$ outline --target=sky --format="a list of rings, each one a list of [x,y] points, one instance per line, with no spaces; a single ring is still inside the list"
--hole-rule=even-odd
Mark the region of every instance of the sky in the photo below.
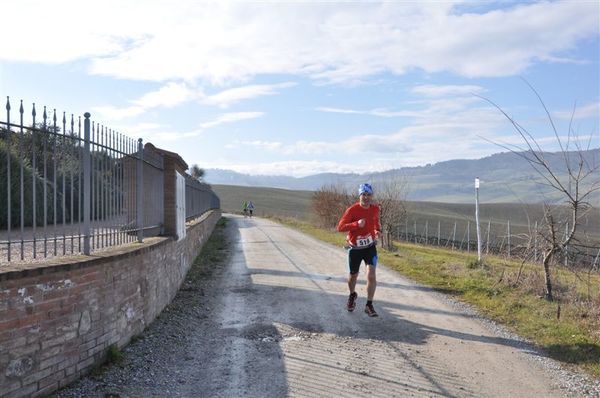
[[[188,165],[197,164],[203,169],[222,168],[249,174],[304,176],[323,172],[368,173],[429,164],[452,159],[477,159],[525,144],[503,112],[525,129],[543,150],[559,150],[558,136],[564,148],[575,149],[574,141],[592,149],[600,146],[600,1],[415,1],[351,2],[313,1],[209,2],[173,0],[34,1],[24,0],[1,3],[3,38],[0,42],[0,96],[9,97],[14,110],[22,99],[29,116],[32,103],[77,116],[90,111],[93,121],[131,137],[181,155]]]

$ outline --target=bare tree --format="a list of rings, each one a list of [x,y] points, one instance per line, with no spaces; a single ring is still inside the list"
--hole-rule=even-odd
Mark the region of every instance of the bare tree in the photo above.
[[[393,226],[402,224],[406,218],[407,213],[406,204],[406,198],[408,191],[408,184],[406,178],[398,174],[377,182],[375,187],[377,201],[380,203],[380,219],[382,230],[382,246],[388,250],[393,250],[392,239],[392,230]]]
[[[205,174],[205,170],[201,168],[196,164],[193,164],[190,168],[190,173],[191,177],[195,179],[195,180],[202,181]]]
[[[585,143],[574,132],[572,126],[575,109],[571,117],[566,138],[561,138],[550,114],[539,94],[530,84],[526,82],[538,99],[544,109],[555,138],[555,142],[560,146],[559,154],[562,158],[560,168],[549,161],[550,154],[543,150],[536,139],[522,126],[518,123],[499,106],[487,98],[480,97],[498,109],[510,122],[523,141],[524,147],[499,145],[526,160],[542,179],[542,184],[546,185],[559,194],[567,208],[568,212],[561,211],[561,207],[544,202],[544,225],[537,232],[542,245],[542,261],[545,279],[545,296],[547,300],[553,301],[551,266],[558,255],[566,256],[568,247],[577,240],[577,232],[583,218],[593,207],[590,200],[594,192],[600,190],[600,177],[598,159],[590,159],[584,154],[591,149],[592,135]]]
[[[326,185],[314,192],[312,199],[312,207],[315,214],[318,218],[319,225],[328,228],[335,228],[341,216],[347,207],[351,205],[355,200],[353,196],[349,194],[348,190],[340,184],[336,185]]]

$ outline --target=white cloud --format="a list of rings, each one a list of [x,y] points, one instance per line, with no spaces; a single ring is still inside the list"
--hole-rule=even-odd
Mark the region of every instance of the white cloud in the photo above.
[[[584,135],[573,135],[569,136],[565,135],[551,136],[535,138],[535,143],[531,140],[533,148],[538,148],[545,152],[550,152],[561,151],[561,147],[568,151],[576,151],[580,149],[584,150],[597,147],[593,145],[595,141],[600,143],[598,134],[586,134]],[[503,134],[492,134],[481,138],[493,144],[498,148],[502,148],[523,151],[528,150],[527,145],[521,136],[516,131]]]
[[[194,130],[185,132],[177,131],[156,131],[145,135],[152,139],[156,139],[162,141],[172,141],[196,137],[204,133],[208,129],[222,124],[238,122],[239,121],[261,117],[264,113],[260,112],[239,112],[237,113],[227,113],[219,115],[214,119],[210,121],[202,123],[199,128]]]
[[[92,115],[93,119],[97,120],[110,121],[116,121],[137,116],[144,113],[147,110],[141,106],[115,107],[116,106],[97,106],[92,108]]]
[[[143,137],[143,142],[145,143],[150,142],[160,148],[165,148],[169,143],[183,139],[186,139],[200,136],[204,131],[202,128],[185,131],[174,130],[169,127],[158,123],[144,122],[140,123],[117,125],[115,129],[128,136],[130,141],[136,145],[137,139]]]
[[[335,113],[352,114],[368,114],[369,111],[362,111],[347,109],[336,108],[330,107],[320,107],[315,109],[318,110],[316,111]]]
[[[424,95],[430,97],[440,97],[452,95],[458,95],[479,94],[485,91],[483,87],[475,85],[420,85],[413,87],[412,92],[417,94]]]
[[[379,171],[389,169],[390,165],[389,161],[378,162],[352,163],[344,163],[329,161],[322,161],[311,160],[307,161],[297,161],[271,162],[247,164],[221,163],[210,167],[215,168],[233,170],[242,173],[257,175],[284,175],[298,177],[302,177],[319,173],[366,173]]]
[[[498,110],[486,104],[482,106],[473,106],[481,103],[481,99],[474,96],[462,97],[465,93],[484,90],[476,86],[434,86],[419,86],[415,93],[434,97],[423,100],[413,101],[412,105],[421,105],[421,109],[396,112],[378,109],[364,111],[358,110],[326,107],[316,108],[320,111],[352,115],[354,114],[393,117],[402,116],[409,120],[407,126],[392,132],[367,132],[353,136],[347,136],[341,141],[297,141],[291,144],[279,144],[274,152],[290,155],[333,155],[343,153],[353,156],[388,157],[394,154],[415,154],[425,150],[425,154],[419,154],[418,159],[430,162],[437,158],[452,159],[448,156],[462,156],[460,151],[467,151],[465,147],[457,142],[465,142],[474,147],[485,143],[481,136],[485,134],[494,134],[499,127],[506,126],[506,119]],[[267,150],[272,148],[262,147]]]
[[[228,107],[233,104],[243,100],[250,99],[262,96],[277,94],[280,89],[292,87],[297,84],[289,81],[284,83],[268,85],[251,85],[229,89],[214,95],[204,97],[202,100],[203,103],[211,105],[215,105],[224,108]]]
[[[323,112],[353,115],[366,115],[389,118],[402,117],[406,119],[411,119],[412,126],[428,126],[433,129],[452,128],[453,124],[465,127],[475,124],[480,129],[482,120],[486,120],[486,130],[490,125],[490,120],[494,126],[503,120],[500,113],[490,107],[473,107],[473,104],[481,103],[481,99],[475,95],[486,91],[483,87],[475,85],[416,85],[409,91],[423,98],[406,102],[406,106],[414,109],[409,110],[395,111],[381,108],[366,110],[361,110],[331,107],[319,107],[314,110]],[[357,145],[362,144],[363,140],[359,138]],[[381,147],[385,149],[385,144]]]
[[[263,141],[259,140],[245,141],[238,140],[234,140],[234,141],[224,146],[228,149],[233,149],[246,148],[250,147],[260,149],[265,149],[270,151],[274,151],[282,148],[283,144],[279,142]]]
[[[170,82],[156,91],[147,93],[137,100],[133,101],[136,105],[140,106],[146,109],[162,106],[163,107],[171,108],[186,102],[199,98],[202,94],[200,90],[188,86],[188,85],[181,83]]]
[[[238,121],[252,119],[261,117],[265,114],[262,112],[237,112],[233,113],[227,113],[219,115],[217,118],[211,121],[202,123],[201,128],[205,129],[213,127],[221,124],[237,122]]]
[[[157,146],[161,147],[160,142],[168,142],[177,141],[183,139],[193,138],[198,136],[202,134],[203,130],[201,129],[186,132],[176,131],[167,131],[169,130],[162,131],[158,131],[145,134],[146,140],[150,142],[155,141],[159,143]]]
[[[363,111],[359,110],[346,109],[329,107],[319,107],[314,109],[321,112],[334,113],[350,114],[365,115],[369,115],[373,116],[389,118],[398,117],[412,117],[416,115],[416,113],[411,111],[392,111],[385,109],[381,108]]]
[[[102,120],[111,121],[115,121],[138,116],[144,113],[149,109],[160,107],[172,108],[192,100],[199,98],[203,95],[201,91],[183,83],[169,82],[158,90],[146,93],[141,97],[130,102],[134,105],[125,107],[107,106],[97,106],[93,108],[93,111],[98,113]]]
[[[576,106],[572,109],[568,111],[558,111],[553,113],[553,117],[554,116],[561,119],[576,119],[595,118],[596,120],[600,120],[600,103],[593,103],[580,107]]]
[[[216,105],[224,108],[236,102],[261,96],[276,94],[278,89],[295,86],[292,82],[269,85],[251,85],[227,90],[215,95],[207,96],[199,89],[184,83],[169,82],[157,90],[145,94],[141,97],[131,101],[134,105],[122,108],[111,106],[97,106],[92,109],[99,114],[103,120],[119,120],[134,117],[144,113],[149,109],[160,107],[172,108],[188,102],[198,100],[205,104]],[[240,120],[262,116],[260,112],[235,113],[223,114],[218,120],[208,123],[203,127],[208,127],[226,122]]]
[[[264,112],[240,112],[236,113],[228,113],[222,114],[209,121],[200,124],[198,128],[187,131],[174,130],[157,123],[142,123],[118,126],[118,130],[130,137],[143,136],[146,142],[156,141],[160,144],[162,142],[168,142],[196,137],[204,133],[211,128],[222,124],[231,123],[261,117]]]
[[[130,136],[138,136],[147,134],[162,128],[162,125],[158,123],[144,122],[142,123],[117,125],[113,126],[116,130],[124,133]]]
[[[218,162],[213,168],[229,169],[248,174],[285,175],[300,177],[324,172],[345,173],[357,173],[361,174],[403,167],[412,167],[454,159],[477,159],[507,150],[502,145],[512,148],[522,147],[522,139],[511,132],[500,134],[492,130],[487,130],[484,137],[477,134],[483,129],[474,125],[467,130],[461,125],[447,126],[428,125],[407,127],[391,135],[374,135],[362,137],[355,137],[343,143],[327,142],[311,142],[303,141],[286,145],[280,142],[270,143],[262,141],[235,142],[230,148],[238,151],[245,148],[252,150],[260,149],[269,150],[286,155],[307,155],[313,160],[291,160],[246,164]],[[542,137],[537,142],[546,150],[554,151],[559,149],[555,137]],[[344,153],[343,157],[336,161],[319,158],[321,154]],[[568,137],[561,136],[564,145]],[[585,136],[581,140],[589,140],[590,136]],[[481,125],[492,122],[483,120]]]
[[[484,7],[462,2],[393,2],[371,3],[287,2],[283,4],[271,2],[198,2],[191,0],[179,0],[176,7],[168,1],[152,0],[141,3],[108,0],[93,3],[70,0],[47,2],[22,0],[3,3],[3,14],[12,16],[3,20],[4,31],[18,33],[0,42],[0,59],[49,63],[63,63],[81,59],[90,60],[91,73],[136,80],[168,81],[179,80],[227,84],[246,81],[253,76],[283,74],[300,75],[327,82],[351,82],[386,72],[401,74],[415,68],[430,72],[450,72],[469,77],[511,76],[520,73],[536,62],[583,62],[567,55],[580,39],[595,38],[598,34],[598,3],[594,1],[565,1],[509,4],[498,10],[486,11]],[[44,31],[43,41],[60,45],[40,45],[39,29]],[[23,21],[38,28],[23,30]]]

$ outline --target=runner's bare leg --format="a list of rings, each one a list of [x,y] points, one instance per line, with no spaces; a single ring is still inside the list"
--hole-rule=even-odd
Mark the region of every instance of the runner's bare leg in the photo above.
[[[349,274],[348,280],[348,284],[349,290],[350,293],[355,292],[355,288],[357,281],[359,273],[355,273],[357,274]]]
[[[377,283],[376,280],[376,267],[369,265],[367,265],[367,300],[372,301],[375,293]]]

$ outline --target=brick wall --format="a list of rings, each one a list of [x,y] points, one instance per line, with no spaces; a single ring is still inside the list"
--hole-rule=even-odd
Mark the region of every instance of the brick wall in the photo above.
[[[0,397],[45,396],[75,380],[103,361],[109,346],[114,344],[121,347],[153,321],[166,305],[173,299],[193,261],[212,232],[220,216],[220,210],[214,210],[206,213],[186,230],[186,239],[177,242],[171,238],[160,237],[148,238],[141,244],[136,243],[89,257],[80,256],[61,263],[50,261],[25,267],[8,266],[0,268]]]

